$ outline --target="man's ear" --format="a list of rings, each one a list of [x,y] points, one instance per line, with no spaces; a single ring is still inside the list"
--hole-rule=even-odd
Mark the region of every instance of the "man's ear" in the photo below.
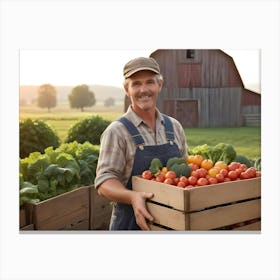
[[[163,86],[163,80],[159,80],[158,85],[159,83],[160,90],[159,90],[160,92]]]
[[[124,89],[127,96],[129,96],[128,88],[127,83],[125,86],[124,84]]]

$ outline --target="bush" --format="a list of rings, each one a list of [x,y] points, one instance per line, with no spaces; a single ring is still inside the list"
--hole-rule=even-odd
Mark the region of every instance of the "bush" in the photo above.
[[[110,121],[104,119],[99,116],[92,116],[94,117],[89,117],[77,122],[69,129],[67,137],[65,141],[67,143],[75,141],[82,144],[87,141],[94,145],[99,145],[100,143],[100,139],[101,135],[106,128],[110,123]]]
[[[46,148],[51,146],[56,148],[60,145],[60,141],[56,132],[43,121],[27,119],[20,121],[20,158],[28,157],[31,152],[38,152],[43,153]]]

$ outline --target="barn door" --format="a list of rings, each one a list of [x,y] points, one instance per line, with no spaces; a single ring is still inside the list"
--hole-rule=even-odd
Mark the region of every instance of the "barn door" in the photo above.
[[[175,111],[175,118],[181,123],[183,127],[198,127],[198,117],[199,119],[198,110],[198,101],[196,100],[176,100]]]

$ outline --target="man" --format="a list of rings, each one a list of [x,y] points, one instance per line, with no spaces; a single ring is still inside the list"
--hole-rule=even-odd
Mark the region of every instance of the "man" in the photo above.
[[[145,170],[149,168],[150,163],[153,158],[159,158],[164,165],[170,157],[186,157],[187,153],[187,146],[184,131],[180,123],[174,119],[161,114],[156,107],[157,98],[162,88],[163,82],[158,63],[152,58],[139,57],[130,61],[125,65],[123,70],[124,80],[124,88],[131,101],[131,105],[123,117],[109,125],[102,135],[95,185],[99,193],[114,202],[113,210],[110,227],[110,230],[150,230],[147,221],[153,222],[153,218],[146,208],[146,200],[152,198],[153,194],[148,192],[147,193],[132,191],[131,177],[135,175],[139,175]]]

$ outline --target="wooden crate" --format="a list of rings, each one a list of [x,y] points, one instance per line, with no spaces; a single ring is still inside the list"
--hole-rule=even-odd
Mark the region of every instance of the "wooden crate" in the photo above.
[[[155,195],[147,204],[148,209],[155,219],[156,226],[155,230],[157,230],[159,225],[176,230],[211,230],[216,229],[261,217],[261,178],[256,178],[245,180],[241,180],[187,189],[147,180],[134,176],[132,179],[133,189],[137,191],[151,192]],[[260,230],[260,223],[256,223],[254,230]]]
[[[94,186],[84,186],[74,190],[43,201],[33,205],[31,204],[26,204],[20,208],[19,217],[20,215],[20,230],[108,230],[112,211],[112,206],[110,202],[107,198],[100,196]]]
[[[32,219],[32,214],[33,206],[31,205],[27,205],[20,207],[19,212],[19,226],[20,230],[30,230],[34,229],[34,225]]]
[[[81,187],[76,189],[57,196],[38,203],[33,206],[33,222],[35,230],[89,230],[89,187]]]
[[[89,190],[90,200],[90,229],[93,230],[108,230],[110,222],[112,210],[112,206],[110,202],[107,198],[102,196],[98,194],[98,192],[94,186],[91,186]]]

